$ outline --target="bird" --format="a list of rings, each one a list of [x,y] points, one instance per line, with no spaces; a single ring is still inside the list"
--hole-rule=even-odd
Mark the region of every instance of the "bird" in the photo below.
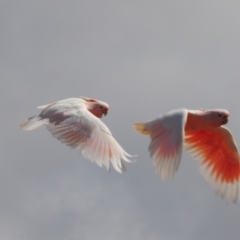
[[[240,201],[240,158],[238,148],[235,140],[229,129],[223,126],[227,123],[230,115],[228,111],[224,109],[217,109],[207,110],[203,109],[197,110],[190,110],[183,108],[170,111],[160,116],[153,120],[141,123],[134,124],[133,129],[142,134],[150,136],[150,143],[148,149],[156,167],[156,172],[161,175],[162,179],[173,178],[174,174],[178,169],[181,158],[182,149],[186,149],[199,163],[200,171],[205,178],[215,190],[216,194],[219,195],[229,203]]]
[[[108,128],[100,119],[108,113],[109,109],[109,105],[102,101],[87,97],[82,96],[77,98],[68,98],[38,107],[41,111],[40,114],[29,118],[20,123],[20,127],[22,130],[29,131],[34,130],[44,125],[45,125],[54,138],[58,139],[63,143],[72,148],[79,148],[79,149],[83,156],[101,167],[104,165],[110,171],[110,163],[117,172],[121,173],[127,170],[126,169],[123,162],[133,162],[129,159],[134,156],[132,156],[125,151],[115,139]]]

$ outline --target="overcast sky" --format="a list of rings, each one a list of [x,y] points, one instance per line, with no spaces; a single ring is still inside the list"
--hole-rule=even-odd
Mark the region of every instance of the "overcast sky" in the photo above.
[[[162,181],[156,173],[147,150],[150,139],[131,130],[133,123],[152,119],[170,110],[182,107],[190,109],[208,108],[226,108],[231,115],[228,125],[240,146],[240,96],[240,1],[195,1],[186,0],[176,1],[103,1],[50,1],[18,1],[0,0],[0,6],[0,102],[1,114],[0,221],[0,240],[80,240],[92,240],[96,239],[117,240],[127,239],[136,240],[236,240],[240,238],[240,203],[229,205],[219,197],[199,173],[198,164],[189,154],[184,151],[179,169],[173,180]],[[44,127],[32,132],[24,132],[19,129],[19,123],[24,119],[38,113],[37,106],[70,97],[77,97],[81,95],[106,101],[110,106],[109,114],[103,119],[117,140],[128,153],[138,155],[136,163],[126,164],[127,172],[119,175],[113,169],[110,173],[85,159],[76,150],[72,150],[54,139]]]

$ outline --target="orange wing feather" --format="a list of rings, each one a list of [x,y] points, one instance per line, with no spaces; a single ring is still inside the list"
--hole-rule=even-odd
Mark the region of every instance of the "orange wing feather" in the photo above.
[[[187,132],[185,135],[185,142],[187,145],[187,149],[195,155],[199,155],[201,159],[201,164],[206,165],[207,168],[211,168],[211,174],[215,176],[216,180],[220,179],[222,182],[231,183],[239,180],[240,174],[240,164],[238,150],[235,142],[232,136],[227,128],[220,127],[215,129],[207,129],[201,130],[194,132]]]
[[[186,149],[190,151],[193,156],[200,159],[200,164],[202,172],[205,177],[216,190],[218,194],[227,199],[227,201],[236,201],[240,199],[240,192],[239,194],[240,186],[240,159],[236,143],[232,135],[228,129],[223,127],[218,127],[218,128],[199,130],[200,131],[186,132],[185,135],[185,145]]]

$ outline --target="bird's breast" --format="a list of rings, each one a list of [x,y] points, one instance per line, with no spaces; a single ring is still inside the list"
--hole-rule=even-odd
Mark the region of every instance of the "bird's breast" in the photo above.
[[[187,118],[185,126],[185,132],[196,131],[207,128],[208,126],[209,128],[208,123],[205,118],[204,115],[201,114],[201,112],[188,112]]]

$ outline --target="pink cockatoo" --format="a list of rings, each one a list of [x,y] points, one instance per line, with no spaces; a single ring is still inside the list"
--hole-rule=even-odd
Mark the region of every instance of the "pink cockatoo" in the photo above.
[[[20,124],[21,129],[29,131],[36,129],[43,125],[45,125],[52,135],[63,143],[73,148],[78,147],[85,158],[95,162],[100,166],[104,165],[109,170],[110,166],[110,162],[116,171],[121,172],[125,171],[125,167],[122,161],[129,162],[131,161],[127,157],[133,157],[126,152],[124,150],[113,137],[110,131],[107,127],[99,118],[107,114],[109,107],[107,103],[95,99],[84,97],[72,98],[66,99],[42,106],[37,107],[43,111],[37,116],[31,117],[27,119]]]
[[[148,150],[155,163],[156,169],[162,178],[173,178],[174,172],[177,171],[180,162],[183,145],[195,158],[199,159],[200,170],[203,175],[210,184],[216,191],[216,193],[222,196],[228,202],[235,202],[240,200],[240,157],[236,143],[230,131],[226,128],[222,126],[228,122],[229,112],[223,109],[205,110],[195,110],[179,109],[168,112],[154,120],[143,123],[138,123],[134,125],[134,129],[142,134],[149,135],[151,140]]]

